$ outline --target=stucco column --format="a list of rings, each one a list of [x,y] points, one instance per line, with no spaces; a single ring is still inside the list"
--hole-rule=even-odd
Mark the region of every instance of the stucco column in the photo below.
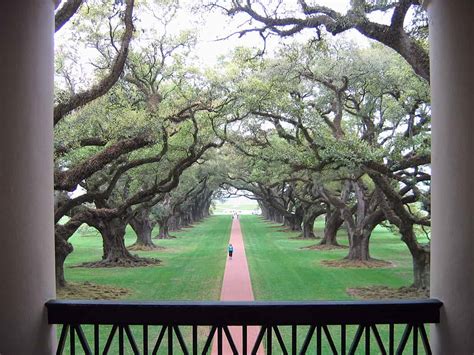
[[[53,98],[53,73],[54,5],[53,0],[17,0],[2,2],[0,13],[0,226],[0,349],[1,355],[52,354],[54,345],[54,328],[48,325],[44,303],[55,296],[54,257],[52,136]]]
[[[474,354],[474,149],[474,2],[470,0],[431,0],[428,5],[430,21],[430,43],[432,106],[432,195],[431,297],[440,299],[443,303],[441,323],[431,328],[432,346],[435,354]]]

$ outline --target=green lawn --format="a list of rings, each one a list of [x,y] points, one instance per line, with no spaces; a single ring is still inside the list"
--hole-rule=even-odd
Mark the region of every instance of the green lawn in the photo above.
[[[149,252],[132,252],[144,256],[157,258],[162,261],[161,265],[135,268],[95,268],[95,269],[71,267],[87,261],[99,260],[102,254],[102,239],[96,232],[72,237],[71,242],[74,246],[74,252],[67,258],[65,272],[66,280],[76,282],[88,281],[94,283],[118,286],[130,289],[132,293],[128,296],[129,299],[148,300],[218,300],[221,286],[226,258],[225,250],[229,239],[231,219],[227,216],[215,216],[191,228],[174,233],[177,239],[155,240],[156,244],[166,249]],[[127,229],[126,238],[126,245],[134,244],[135,236],[131,229]]]
[[[371,254],[373,258],[389,261],[393,263],[394,267],[371,269],[349,268],[329,268],[321,265],[321,260],[340,259],[347,255],[348,249],[342,249],[326,251],[306,249],[302,247],[316,244],[318,240],[291,239],[299,233],[282,232],[280,226],[266,222],[256,216],[241,216],[241,223],[254,293],[256,300],[347,300],[352,298],[346,292],[346,288],[377,285],[393,287],[408,286],[412,280],[412,267],[410,254],[399,238],[383,227],[377,227],[371,238]],[[291,344],[291,331],[289,327],[279,327],[286,344]],[[340,326],[331,326],[329,329],[334,340],[338,345],[340,334]],[[303,343],[308,327],[298,327],[298,345]],[[388,326],[379,326],[380,336],[388,343]],[[318,220],[315,226],[316,234],[321,236],[324,228],[324,221]],[[356,326],[348,326],[347,331],[348,339],[352,339],[356,330]],[[343,230],[339,234],[339,243],[347,245],[347,237]],[[323,339],[322,354],[332,353],[327,342]],[[400,338],[404,328],[396,326],[395,340]],[[314,335],[307,353],[313,352],[316,346]],[[370,344],[375,354],[379,352],[373,336]],[[272,344],[274,353],[281,353],[276,341]],[[364,341],[361,341],[356,354],[363,353]]]
[[[411,258],[405,245],[387,229],[378,226],[371,239],[371,253],[374,258],[391,261],[394,267],[374,269],[342,269],[325,267],[319,263],[323,260],[344,258],[348,249],[327,251],[311,250],[301,248],[318,242],[314,240],[293,239],[296,233],[281,232],[278,226],[264,221],[258,216],[242,215],[240,219],[245,242],[254,293],[257,300],[350,300],[346,288],[373,285],[397,287],[410,285],[412,279]],[[142,256],[153,257],[162,260],[161,265],[137,268],[98,268],[94,269],[71,267],[86,261],[99,260],[102,252],[102,242],[98,233],[85,229],[70,239],[75,249],[66,261],[66,280],[76,282],[88,282],[122,287],[132,290],[127,299],[144,300],[215,300],[219,298],[226,257],[225,249],[229,239],[231,218],[227,216],[214,216],[191,228],[175,233],[176,239],[160,240],[156,243],[166,249],[150,252],[137,252]],[[133,231],[127,229],[126,244],[131,245],[135,240]],[[322,235],[324,221],[318,220],[315,225],[317,235]],[[298,339],[299,345],[303,340],[305,327],[300,327]],[[108,328],[103,326],[101,344],[106,340]],[[344,244],[348,242],[342,230],[339,241]],[[91,340],[92,328],[85,326],[85,332]],[[186,339],[190,338],[189,329],[182,329]],[[283,337],[289,337],[289,330],[282,329]],[[157,334],[159,328],[152,328],[149,334]],[[337,337],[339,329],[335,328],[331,331]],[[387,332],[382,329],[382,337],[387,337]],[[140,337],[137,331],[137,338],[140,347]],[[279,349],[275,347],[275,353],[279,353]],[[349,335],[355,330],[348,330]]]
[[[394,267],[373,269],[350,269],[328,268],[320,264],[321,260],[342,259],[347,253],[347,249],[326,251],[303,249],[303,247],[317,243],[317,240],[292,239],[297,233],[281,232],[277,225],[265,222],[258,216],[242,215],[240,219],[242,226],[255,297],[259,300],[272,300],[349,299],[345,288],[362,286],[379,285],[398,287],[409,285],[412,279],[411,258],[406,247],[399,238],[383,227],[377,227],[371,239],[371,255],[375,258],[393,262]],[[162,261],[161,265],[136,268],[97,268],[93,269],[72,267],[87,261],[99,260],[102,254],[102,241],[97,232],[91,232],[86,229],[72,237],[71,241],[74,246],[74,252],[67,258],[65,272],[67,281],[80,282],[85,281],[128,288],[133,292],[126,298],[141,300],[218,300],[226,258],[225,251],[229,237],[231,218],[227,216],[214,216],[191,228],[174,233],[177,239],[157,240],[156,244],[166,249],[149,252],[135,252],[140,255],[157,258]],[[126,245],[134,244],[135,236],[131,229],[127,229],[126,238]],[[315,225],[316,233],[321,236],[324,222],[320,220]],[[347,239],[342,231],[338,242],[347,245]]]
[[[91,232],[85,229],[86,233],[79,233],[70,239],[76,250],[66,259],[66,280],[72,282],[82,282],[87,281],[92,283],[123,287],[132,291],[127,298],[137,300],[219,300],[226,258],[226,248],[230,234],[231,218],[227,216],[217,216],[209,219],[191,228],[175,233],[176,239],[154,241],[166,249],[150,252],[136,252],[142,256],[159,258],[163,262],[158,266],[154,266],[135,268],[97,268],[93,269],[72,267],[86,261],[99,260],[102,254],[102,240],[96,232]],[[100,342],[102,349],[111,330],[111,326],[100,326]],[[141,327],[130,327],[140,349],[142,346]],[[161,327],[150,327],[149,331],[150,347],[153,339],[156,339]],[[135,238],[132,230],[128,229],[126,235],[126,245],[134,244]],[[85,325],[83,329],[88,339],[93,340],[93,327]],[[183,334],[188,344],[191,340],[191,331],[186,327],[181,327]],[[116,339],[111,349],[110,354],[118,354],[118,347]],[[161,348],[159,354],[167,354],[166,340]],[[66,345],[65,353],[69,353],[69,340]],[[76,341],[76,350],[81,349],[78,341]],[[201,336],[200,340],[202,344],[205,338]]]
[[[277,225],[268,223],[256,216],[242,216],[241,221],[254,293],[257,300],[345,300],[350,299],[346,292],[347,288],[376,285],[395,287],[408,286],[412,279],[412,270],[411,257],[405,245],[389,231],[382,227],[377,227],[371,238],[371,254],[373,258],[392,262],[394,267],[367,269],[355,268],[331,268],[321,265],[321,260],[341,259],[347,255],[348,249],[343,249],[324,251],[301,248],[316,244],[319,240],[310,240],[292,239],[297,233],[281,232]],[[317,221],[316,226],[316,235],[322,235],[323,221]],[[347,237],[340,231],[339,243],[347,245]]]

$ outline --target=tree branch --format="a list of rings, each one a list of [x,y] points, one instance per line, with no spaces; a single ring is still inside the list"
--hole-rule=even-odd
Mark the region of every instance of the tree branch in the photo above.
[[[56,13],[55,16],[55,32],[59,31],[69,20],[77,11],[81,5],[83,1],[84,0],[67,0]]]
[[[133,32],[133,21],[132,17],[134,4],[134,0],[126,0],[126,6],[124,19],[125,25],[125,30],[121,40],[121,47],[108,74],[95,85],[88,90],[78,93],[72,96],[65,102],[57,104],[54,109],[54,126],[66,115],[78,108],[106,94],[117,81],[122,73],[128,53],[129,44],[130,44]]]

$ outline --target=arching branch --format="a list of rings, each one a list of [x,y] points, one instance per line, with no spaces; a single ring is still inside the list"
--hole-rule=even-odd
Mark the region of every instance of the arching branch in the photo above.
[[[106,94],[117,81],[122,73],[128,53],[128,49],[132,38],[133,30],[133,14],[134,0],[126,0],[126,7],[124,16],[125,30],[121,39],[121,47],[110,69],[108,74],[95,85],[89,89],[71,96],[67,101],[57,104],[54,108],[54,126],[65,116],[74,110]]]
[[[83,2],[83,0],[67,0],[57,11],[55,15],[55,32],[59,31],[69,20],[77,11]]]

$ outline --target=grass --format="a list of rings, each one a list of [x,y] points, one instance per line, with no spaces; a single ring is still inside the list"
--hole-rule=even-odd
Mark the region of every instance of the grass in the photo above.
[[[165,248],[149,252],[136,252],[141,256],[159,258],[163,262],[158,266],[153,266],[133,268],[81,268],[73,267],[83,262],[99,260],[102,254],[102,240],[98,234],[85,229],[85,233],[75,235],[71,238],[71,242],[74,246],[74,251],[66,260],[65,276],[67,281],[78,283],[87,281],[96,284],[125,288],[131,291],[124,299],[143,300],[219,300],[226,258],[226,247],[229,239],[231,220],[230,216],[215,216],[189,229],[174,233],[177,239],[155,240],[156,244]],[[100,326],[100,342],[102,349],[111,330],[111,326]],[[141,327],[130,327],[140,349],[142,346]],[[149,327],[149,336],[150,342],[157,337],[160,327]],[[84,325],[83,329],[87,339],[93,339],[93,326]],[[126,237],[126,245],[134,244],[135,238],[132,230],[127,230]],[[187,342],[191,340],[191,330],[183,326],[181,330]],[[118,355],[118,343],[114,340],[114,344],[109,353]],[[166,342],[161,348],[159,354],[167,354]],[[69,353],[69,340],[66,345],[65,353]],[[76,340],[76,350],[81,349],[80,344]],[[202,342],[205,337],[200,337]]]
[[[277,225],[268,223],[255,216],[242,216],[241,220],[252,283],[255,296],[257,300],[346,300],[352,298],[346,293],[347,288],[378,285],[393,287],[407,286],[412,278],[412,260],[405,245],[388,230],[382,227],[377,227],[372,235],[370,247],[372,257],[392,262],[395,267],[366,269],[354,268],[331,268],[321,265],[321,261],[341,259],[347,255],[349,249],[323,250],[301,249],[307,246],[314,245],[319,240],[310,240],[294,239],[297,233],[282,232],[277,228],[272,228]],[[316,221],[316,234],[321,236],[324,226],[323,221]],[[347,238],[342,230],[339,234],[338,242],[347,246]]]
[[[342,259],[347,253],[347,249],[325,251],[302,248],[318,242],[314,240],[293,239],[296,233],[282,232],[277,226],[266,222],[256,216],[242,215],[240,219],[243,231],[254,294],[257,300],[346,300],[352,298],[346,293],[346,288],[380,285],[394,287],[408,286],[412,279],[411,257],[405,245],[386,228],[377,227],[371,239],[371,253],[374,258],[390,261],[395,265],[389,268],[367,269],[329,268],[321,265],[321,261]],[[192,228],[175,233],[176,239],[160,240],[156,243],[166,249],[148,252],[136,252],[142,256],[153,257],[162,260],[161,265],[136,268],[102,268],[94,269],[71,267],[87,261],[99,260],[102,254],[102,240],[97,233],[85,228],[71,239],[75,249],[66,262],[66,280],[74,282],[87,282],[129,289],[126,299],[143,300],[218,300],[220,292],[226,258],[226,246],[229,240],[231,217],[223,215],[210,218]],[[315,226],[316,234],[321,236],[324,226],[324,220],[317,220]],[[126,245],[131,245],[135,240],[133,231],[127,230]],[[101,341],[102,347],[110,328],[101,326]],[[303,341],[305,328],[300,326],[298,341],[298,345]],[[85,326],[84,330],[88,338],[92,340],[92,328]],[[341,230],[339,242],[347,245],[347,239]],[[189,341],[190,331],[184,328],[183,335]],[[289,338],[289,329],[282,329],[283,337]],[[332,334],[337,338],[339,331],[337,327],[332,329]],[[158,328],[150,328],[150,334],[157,334]],[[138,331],[135,335],[140,347],[140,337]],[[387,332],[381,329],[382,337],[387,337]],[[330,352],[326,345],[322,353]],[[347,330],[350,335],[355,330]],[[279,353],[279,349],[275,347],[275,353]],[[315,349],[312,342],[310,349]],[[114,354],[117,349],[111,349]]]
[[[215,300],[219,298],[221,285],[226,257],[225,252],[229,237],[231,219],[227,216],[216,216],[192,228],[173,233],[178,238],[165,240],[155,240],[156,244],[165,248],[155,251],[133,252],[141,256],[157,258],[162,261],[161,265],[135,268],[97,268],[93,269],[72,267],[84,262],[99,260],[102,254],[102,238],[96,233],[77,234],[70,239],[74,247],[74,251],[66,260],[65,276],[67,281],[78,282],[88,281],[93,283],[116,286],[130,289],[132,293],[126,298],[138,300]],[[133,244],[135,240],[135,235],[131,229],[127,229],[125,240],[127,246]]]
[[[412,269],[411,258],[405,245],[388,230],[378,226],[371,237],[371,254],[374,258],[391,261],[395,267],[368,269],[329,268],[320,264],[322,260],[335,260],[343,258],[347,253],[347,249],[323,251],[302,248],[318,242],[314,240],[291,239],[296,233],[280,232],[276,225],[265,222],[256,216],[242,215],[240,219],[246,245],[246,249],[255,297],[260,300],[308,300],[313,299],[342,300],[351,298],[346,292],[347,288],[378,285],[394,287],[408,286],[412,279]],[[217,300],[219,296],[226,257],[225,250],[229,238],[231,217],[218,215],[208,219],[192,228],[175,233],[177,239],[155,240],[158,245],[166,248],[148,252],[133,252],[143,256],[158,258],[162,261],[161,265],[135,268],[98,268],[94,269],[71,267],[87,261],[99,260],[102,254],[102,241],[98,233],[87,230],[70,238],[75,250],[66,260],[65,268],[66,280],[74,282],[89,282],[130,289],[127,299],[147,300]],[[126,245],[132,245],[136,237],[131,229],[127,229],[126,238]],[[318,220],[315,226],[316,234],[321,236],[325,221]],[[339,235],[339,243],[348,244],[343,231]]]
[[[383,227],[377,227],[372,235],[370,247],[372,257],[392,262],[393,267],[368,269],[356,268],[331,268],[321,265],[321,261],[341,259],[347,255],[349,249],[321,250],[302,249],[318,242],[317,240],[305,240],[292,238],[299,234],[280,231],[276,224],[270,224],[255,216],[241,216],[241,223],[254,293],[256,300],[345,300],[354,299],[345,291],[349,288],[378,285],[393,287],[400,287],[410,285],[412,278],[412,261],[406,246],[391,232]],[[340,338],[340,326],[330,326],[330,332],[337,345]],[[388,326],[379,326],[378,329],[385,344],[388,344]],[[298,327],[298,345],[303,343],[308,327]],[[286,344],[291,344],[289,327],[281,327],[281,332]],[[315,226],[316,234],[321,236],[324,228],[324,221],[318,220]],[[353,339],[357,326],[347,326],[347,339]],[[347,245],[347,236],[341,230],[338,240],[340,244]],[[332,353],[327,342],[323,341],[322,354]],[[400,338],[404,327],[396,326],[395,340]],[[308,350],[315,349],[316,341],[314,336]],[[273,347],[275,354],[281,351],[275,340]],[[373,349],[378,349],[373,336],[370,344]],[[363,353],[363,340],[355,353]]]

